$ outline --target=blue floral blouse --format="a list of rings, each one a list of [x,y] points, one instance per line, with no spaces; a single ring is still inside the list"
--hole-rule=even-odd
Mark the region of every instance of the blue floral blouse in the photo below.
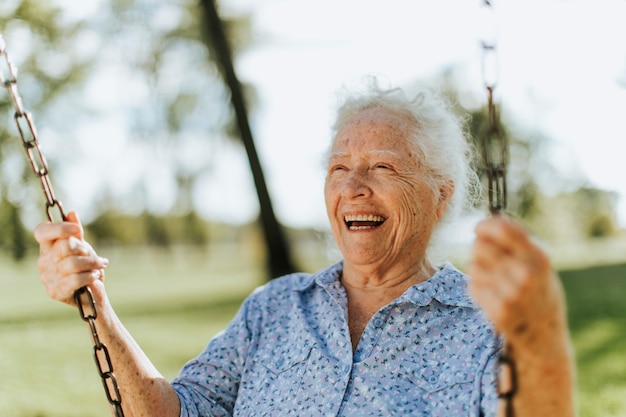
[[[346,294],[340,282],[343,264],[339,263],[314,274],[297,273],[274,280],[256,290],[243,304],[237,315],[224,331],[217,335],[200,355],[186,364],[172,384],[181,401],[181,417],[236,416],[427,416],[431,417],[494,416],[496,411],[495,360],[498,344],[491,325],[467,294],[467,277],[450,264],[445,264],[427,281],[411,287],[397,299],[379,310],[369,321],[353,354],[348,327]]]

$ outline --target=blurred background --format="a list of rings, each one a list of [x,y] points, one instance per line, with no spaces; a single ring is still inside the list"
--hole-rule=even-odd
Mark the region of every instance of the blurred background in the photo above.
[[[476,141],[487,126],[485,78],[496,79],[502,126],[510,143],[509,211],[526,225],[551,254],[568,294],[570,322],[579,372],[578,395],[580,416],[626,416],[626,221],[626,184],[623,166],[626,144],[626,1],[496,1],[491,9],[478,0],[406,1],[340,0],[220,0],[216,22],[209,0],[125,0],[74,2],[67,0],[1,0],[0,29],[18,73],[18,87],[26,107],[33,115],[56,194],[67,210],[77,210],[86,228],[87,237],[100,254],[111,259],[106,282],[119,314],[164,375],[170,377],[231,319],[244,295],[267,280],[290,270],[314,271],[338,259],[328,235],[323,196],[323,154],[328,145],[335,103],[343,87],[355,87],[369,74],[410,91],[423,85],[443,91],[468,120],[468,131]],[[90,352],[90,339],[74,310],[48,300],[37,278],[34,227],[45,219],[42,190],[28,163],[13,120],[14,106],[6,90],[0,89],[0,370],[0,414],[13,417],[110,415]],[[475,219],[468,219],[449,255],[462,266]],[[485,39],[497,44],[495,75],[483,72]]]

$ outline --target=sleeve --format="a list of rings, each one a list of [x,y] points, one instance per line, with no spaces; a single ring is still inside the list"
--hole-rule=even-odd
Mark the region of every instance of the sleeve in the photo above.
[[[224,331],[215,336],[198,356],[185,364],[177,378],[172,381],[172,385],[180,399],[181,407],[180,417],[213,417],[232,416],[243,369],[245,365],[252,336],[249,323],[249,313],[252,300],[250,296],[244,303],[237,314]]]

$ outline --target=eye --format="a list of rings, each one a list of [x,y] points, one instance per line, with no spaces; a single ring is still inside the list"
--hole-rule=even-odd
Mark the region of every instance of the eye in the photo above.
[[[377,163],[374,167],[377,169],[390,170],[393,168],[389,165],[385,163]]]
[[[339,164],[336,164],[331,166],[330,167],[328,171],[330,172],[328,173],[339,172],[347,170],[347,167],[343,165]]]

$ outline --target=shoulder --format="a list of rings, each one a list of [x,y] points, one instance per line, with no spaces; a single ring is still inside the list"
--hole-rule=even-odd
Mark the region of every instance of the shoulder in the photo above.
[[[313,275],[305,272],[296,272],[277,278],[275,278],[263,285],[256,288],[249,297],[258,301],[271,299],[277,301],[276,297],[289,296],[293,292],[309,286],[313,281]]]
[[[478,309],[478,307],[469,294],[468,289],[470,278],[464,273],[450,263],[446,263],[439,267],[437,271],[428,282],[428,285],[432,286],[433,297],[443,304]]]
[[[266,304],[277,306],[287,303],[293,305],[295,299],[300,298],[300,294],[310,289],[318,289],[327,285],[327,284],[338,280],[342,270],[342,263],[337,263],[314,273],[298,272],[293,273],[274,279],[263,285],[255,289],[249,297],[247,301],[255,303]]]

